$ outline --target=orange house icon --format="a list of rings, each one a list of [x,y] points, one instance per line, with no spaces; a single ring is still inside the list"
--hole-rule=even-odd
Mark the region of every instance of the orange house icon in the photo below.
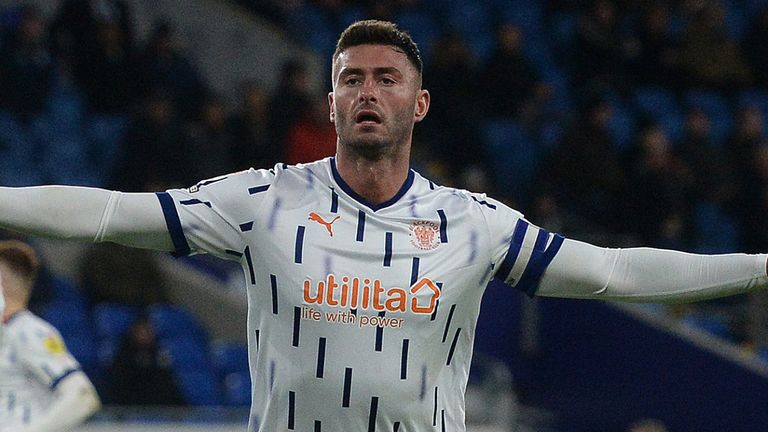
[[[437,300],[441,294],[439,287],[429,278],[423,278],[410,288],[410,292],[415,295],[425,287],[431,290],[432,294],[429,298],[429,306],[419,306],[417,297],[415,296],[411,298],[411,309],[413,313],[430,314],[435,310]]]

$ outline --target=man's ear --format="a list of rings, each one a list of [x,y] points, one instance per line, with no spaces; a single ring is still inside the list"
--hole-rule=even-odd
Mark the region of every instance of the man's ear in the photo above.
[[[335,123],[335,106],[334,101],[333,92],[329,92],[328,94],[329,112],[329,119],[331,123]]]
[[[429,109],[430,103],[430,93],[426,90],[422,89],[417,96],[414,117],[414,122],[421,122],[426,116]]]

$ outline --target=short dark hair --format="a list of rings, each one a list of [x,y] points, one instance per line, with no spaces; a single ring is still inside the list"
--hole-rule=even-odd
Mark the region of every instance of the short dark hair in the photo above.
[[[11,270],[19,275],[27,284],[26,289],[31,290],[37,279],[40,266],[38,256],[32,247],[25,243],[17,240],[5,240],[0,242],[0,261],[6,264]]]
[[[423,72],[423,64],[418,46],[416,44],[408,33],[399,29],[397,25],[391,22],[378,20],[364,20],[353,23],[342,32],[337,43],[333,57],[334,63],[339,55],[350,47],[367,44],[392,46],[402,51],[408,58],[411,63],[421,75]]]

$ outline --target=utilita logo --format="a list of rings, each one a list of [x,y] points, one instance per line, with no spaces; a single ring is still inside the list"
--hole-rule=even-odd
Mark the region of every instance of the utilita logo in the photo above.
[[[410,311],[417,314],[433,314],[441,292],[437,285],[430,278],[423,278],[408,289],[398,287],[384,288],[380,279],[374,279],[343,276],[339,279],[331,273],[326,280],[320,280],[314,287],[310,280],[305,280],[303,285],[304,303],[309,304],[336,306],[357,309],[396,312],[403,312]]]

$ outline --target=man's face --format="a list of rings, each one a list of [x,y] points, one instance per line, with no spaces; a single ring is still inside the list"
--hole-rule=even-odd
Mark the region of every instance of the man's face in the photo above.
[[[382,45],[361,45],[349,48],[340,54],[333,66],[333,92],[329,94],[330,119],[335,125],[340,146],[345,146],[366,158],[377,159],[410,142],[414,123],[423,120],[429,105],[429,93],[420,88],[420,78],[416,69],[410,62],[405,54],[390,46]]]

